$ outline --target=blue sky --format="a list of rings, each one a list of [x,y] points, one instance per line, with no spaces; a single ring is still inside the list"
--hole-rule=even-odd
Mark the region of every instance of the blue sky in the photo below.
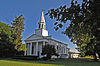
[[[22,35],[23,35],[23,38],[22,39],[24,44],[24,40],[32,34],[34,33],[35,29],[39,28],[38,27],[38,22],[39,22],[42,9],[46,11],[43,12],[46,13],[49,9],[54,8],[56,8],[62,5],[67,5],[69,8],[70,4],[70,1],[72,0],[0,0],[0,21],[5,23],[11,25],[11,23],[14,19],[15,16],[19,16],[20,14],[24,14],[23,15],[25,19],[25,29]],[[57,31],[54,30],[54,25],[53,25],[55,21],[56,20],[52,20],[47,16],[45,16],[46,24],[46,28],[49,32],[49,35],[52,35],[54,39],[56,39],[68,44],[68,46],[72,49],[70,50],[75,51],[74,47],[75,48],[74,44],[71,43],[68,37],[64,35],[61,33],[62,31],[63,30],[70,24],[68,23],[64,25],[66,27],[64,27],[61,29],[60,29]]]

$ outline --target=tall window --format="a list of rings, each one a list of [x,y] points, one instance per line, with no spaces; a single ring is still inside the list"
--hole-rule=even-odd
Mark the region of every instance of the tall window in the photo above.
[[[58,47],[57,45],[57,49],[58,51]]]

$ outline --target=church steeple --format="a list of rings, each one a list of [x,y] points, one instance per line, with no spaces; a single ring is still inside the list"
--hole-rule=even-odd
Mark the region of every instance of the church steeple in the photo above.
[[[39,28],[35,30],[35,34],[37,35],[44,36],[48,36],[48,30],[45,29],[46,23],[45,21],[43,12],[42,11],[40,20],[38,24],[39,24]]]
[[[42,10],[40,21],[38,24],[39,24],[39,29],[45,29],[45,25],[46,26],[44,15]]]

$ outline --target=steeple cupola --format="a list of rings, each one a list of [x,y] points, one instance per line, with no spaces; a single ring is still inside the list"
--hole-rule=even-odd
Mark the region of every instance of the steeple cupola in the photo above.
[[[44,15],[42,11],[40,20],[38,24],[39,24],[39,29],[45,29],[46,27],[45,28],[46,25]]]

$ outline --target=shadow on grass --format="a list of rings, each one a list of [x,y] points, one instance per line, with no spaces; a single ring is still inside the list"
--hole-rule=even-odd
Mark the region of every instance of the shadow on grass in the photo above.
[[[100,66],[100,61],[96,62],[93,61],[93,60],[82,58],[81,59],[79,58],[77,59],[61,59],[51,60],[53,61],[49,60],[46,61],[42,60],[26,60],[12,59],[4,59],[2,60],[10,61],[21,62],[28,63],[32,63],[45,64],[51,64],[65,66]]]

